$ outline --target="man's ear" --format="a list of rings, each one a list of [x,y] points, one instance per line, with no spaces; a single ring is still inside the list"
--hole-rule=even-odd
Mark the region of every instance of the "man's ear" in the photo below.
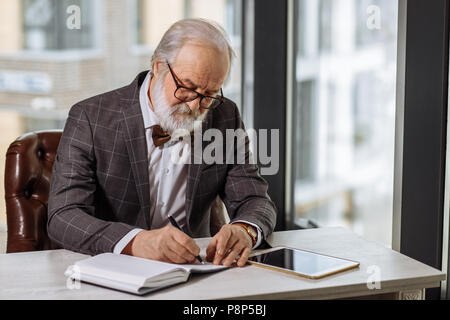
[[[155,61],[153,65],[152,72],[153,70],[153,75],[155,75],[157,77],[160,71],[160,63],[162,62],[158,61]]]
[[[158,72],[158,65],[157,61],[155,61],[152,66],[152,74],[156,76]]]

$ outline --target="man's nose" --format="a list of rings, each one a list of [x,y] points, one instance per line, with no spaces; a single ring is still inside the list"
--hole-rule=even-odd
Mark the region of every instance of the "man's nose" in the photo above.
[[[200,103],[201,97],[198,97],[194,100],[190,101],[186,103],[190,109],[191,111],[195,111],[199,109],[200,107]]]

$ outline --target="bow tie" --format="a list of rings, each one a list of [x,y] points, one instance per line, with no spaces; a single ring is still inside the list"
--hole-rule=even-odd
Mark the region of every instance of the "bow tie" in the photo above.
[[[171,141],[172,137],[172,136],[166,132],[158,125],[151,126],[152,130],[152,137],[154,145],[157,147],[163,146],[167,142]],[[194,135],[193,131],[190,135],[190,143],[192,144],[194,140]],[[184,140],[183,136],[179,136],[178,141],[180,141]],[[177,135],[174,136],[177,137]]]
[[[156,125],[152,127],[152,137],[154,145],[157,147],[164,145],[166,142],[170,141],[171,137],[172,136],[165,132],[164,132],[162,128],[158,125]]]

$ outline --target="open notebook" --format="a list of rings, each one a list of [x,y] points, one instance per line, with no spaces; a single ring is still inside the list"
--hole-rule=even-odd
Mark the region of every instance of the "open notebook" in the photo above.
[[[124,255],[109,253],[104,253],[77,262],[66,270],[65,275],[70,278],[118,290],[141,295],[179,283],[187,282],[191,273],[207,273],[214,272],[226,269],[227,267],[210,264],[204,264],[180,265],[167,263]]]

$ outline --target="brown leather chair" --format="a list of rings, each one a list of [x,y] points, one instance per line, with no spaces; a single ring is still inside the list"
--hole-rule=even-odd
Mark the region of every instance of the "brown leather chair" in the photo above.
[[[6,209],[8,230],[7,247],[7,253],[46,250],[51,250],[59,248],[47,236],[47,208],[52,167],[62,132],[61,130],[53,130],[28,133],[20,137],[9,146],[6,157],[5,184]],[[210,228],[213,235],[227,222],[226,210],[221,200],[218,196],[212,207]]]
[[[52,243],[47,234],[47,206],[52,168],[59,142],[62,134],[62,130],[53,130],[28,133],[20,137],[9,146],[6,156],[5,181],[5,194],[8,231],[7,244],[7,253],[33,251],[57,249],[56,245]]]

